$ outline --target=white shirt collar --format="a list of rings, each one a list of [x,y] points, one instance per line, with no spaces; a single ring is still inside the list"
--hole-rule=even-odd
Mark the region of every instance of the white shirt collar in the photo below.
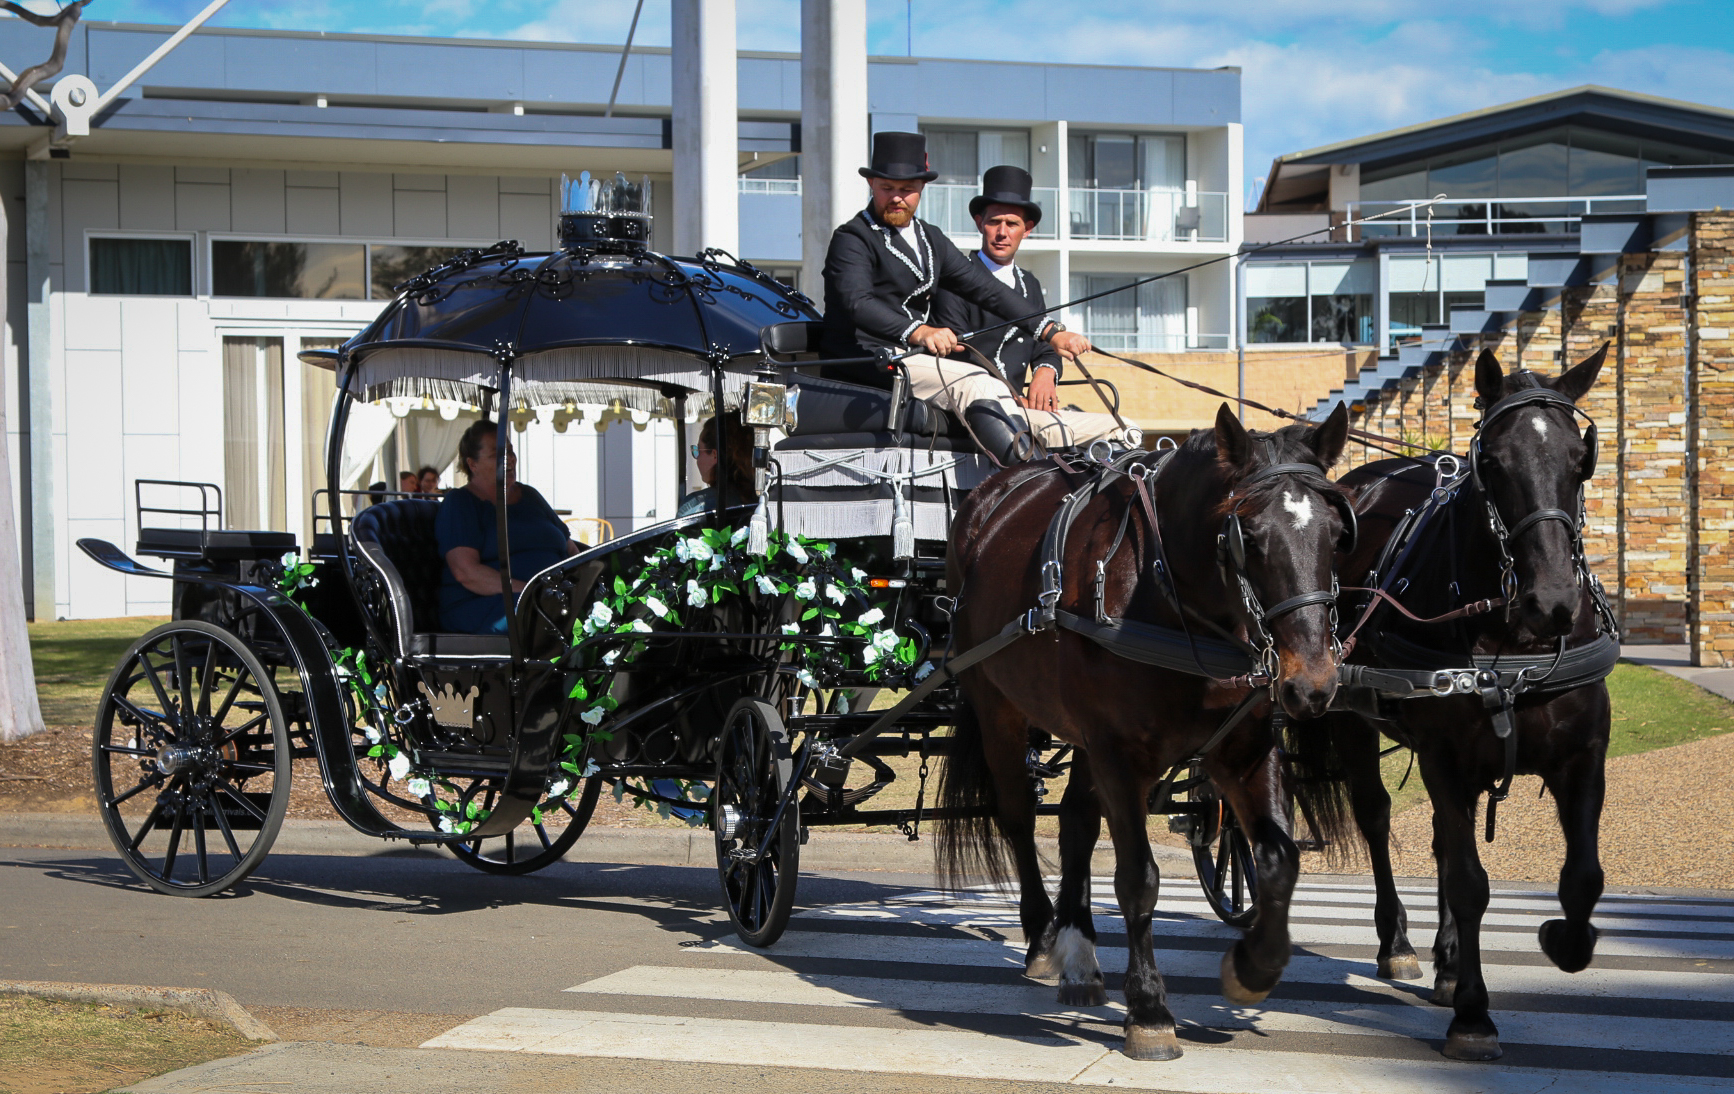
[[[984,250],[979,250],[976,254],[984,266],[994,277],[1010,287],[1016,288],[1015,269],[1015,261],[1002,265],[997,262]]]

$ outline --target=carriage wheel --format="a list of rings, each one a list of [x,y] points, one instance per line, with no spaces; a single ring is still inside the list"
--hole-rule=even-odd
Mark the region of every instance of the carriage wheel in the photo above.
[[[798,802],[791,800],[779,820],[775,816],[781,797],[792,776],[789,736],[774,707],[758,699],[742,698],[729,711],[718,747],[711,817],[716,840],[718,868],[730,920],[742,940],[753,947],[768,947],[784,932],[792,909],[798,873],[800,834]]]
[[[269,852],[287,809],[291,777],[291,752],[286,718],[269,672],[238,636],[209,623],[181,620],[151,630],[127,651],[111,677],[99,706],[93,741],[93,772],[100,813],[128,869],[158,891],[183,896],[208,896],[247,878]]]
[[[1221,798],[1200,767],[1194,767],[1190,774],[1202,780],[1191,790],[1190,799],[1201,807],[1189,837],[1197,875],[1207,901],[1220,920],[1237,928],[1250,928],[1256,915],[1257,877],[1249,843],[1233,811]]]
[[[595,809],[602,783],[600,777],[591,777],[585,784],[576,802],[566,797],[544,812],[544,824],[528,820],[512,832],[502,836],[448,845],[453,854],[468,865],[490,874],[521,875],[536,872],[560,860],[580,838]],[[499,781],[490,779],[475,782],[461,794],[460,808],[480,796],[481,808],[491,810],[500,790]],[[562,816],[565,820],[565,829],[551,832],[547,823]]]

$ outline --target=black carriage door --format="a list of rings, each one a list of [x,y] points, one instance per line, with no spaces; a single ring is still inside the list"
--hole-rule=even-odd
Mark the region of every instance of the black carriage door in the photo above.
[[[234,528],[289,530],[285,475],[286,462],[283,369],[283,342],[282,338],[224,337],[223,342],[224,468],[223,479],[226,525]]]

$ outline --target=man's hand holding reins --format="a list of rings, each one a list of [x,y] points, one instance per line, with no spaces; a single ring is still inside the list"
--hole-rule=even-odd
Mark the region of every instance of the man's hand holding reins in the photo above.
[[[1038,366],[1030,381],[1026,395],[1018,400],[1019,404],[1027,409],[1052,412],[1059,410],[1056,373],[1052,367],[1042,367]]]
[[[1064,357],[1069,360],[1075,360],[1078,356],[1091,350],[1092,346],[1088,339],[1079,333],[1068,331],[1061,331],[1054,334],[1050,340],[1051,345]]]
[[[942,358],[948,357],[957,349],[959,342],[955,332],[947,328],[938,328],[923,324],[910,333],[908,339],[910,343],[923,349],[935,357]]]

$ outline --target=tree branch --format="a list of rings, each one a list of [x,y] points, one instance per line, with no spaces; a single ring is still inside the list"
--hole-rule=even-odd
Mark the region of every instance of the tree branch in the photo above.
[[[47,60],[22,70],[10,89],[0,95],[0,110],[9,111],[17,107],[27,92],[39,82],[60,72],[67,52],[71,33],[83,10],[90,0],[75,0],[52,16],[39,15],[9,0],[0,0],[0,7],[33,25],[41,27],[56,26],[57,30],[51,54]]]

